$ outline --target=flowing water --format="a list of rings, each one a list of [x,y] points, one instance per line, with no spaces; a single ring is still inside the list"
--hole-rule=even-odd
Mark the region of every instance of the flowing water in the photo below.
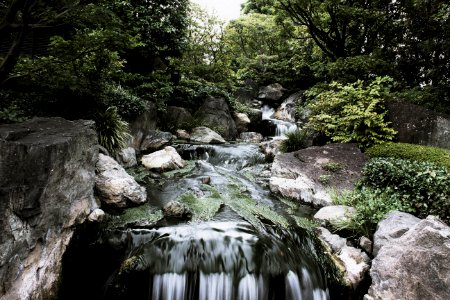
[[[288,205],[271,196],[267,187],[268,167],[256,145],[239,144],[218,146],[206,145],[179,145],[176,150],[189,161],[188,172],[171,173],[162,178],[149,181],[147,186],[149,202],[146,209],[161,207],[173,200],[180,201],[191,208],[193,215],[191,222],[176,220],[164,220],[150,226],[142,222],[103,231],[101,238],[90,242],[85,254],[80,249],[71,251],[81,257],[79,262],[68,263],[64,270],[69,282],[71,276],[82,282],[83,290],[64,283],[60,299],[151,299],[156,300],[209,299],[214,300],[329,299],[329,292],[323,268],[320,264],[315,243],[308,231],[296,226],[296,218],[311,215],[311,208]],[[76,276],[77,272],[84,272],[85,276]],[[85,258],[86,254],[97,258]]]
[[[280,120],[273,118],[272,118],[275,112],[275,110],[269,106],[268,105],[264,105],[261,109],[262,113],[262,119],[265,120],[269,120],[276,126],[275,137],[281,137],[285,135],[283,134],[297,130],[297,125],[294,123]]]

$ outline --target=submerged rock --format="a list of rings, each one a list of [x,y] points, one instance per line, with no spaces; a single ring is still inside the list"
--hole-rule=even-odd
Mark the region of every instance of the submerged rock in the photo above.
[[[81,120],[75,121],[68,121],[61,118],[37,118],[25,123],[0,126],[0,298],[6,300],[52,299],[56,297],[57,286],[61,278],[61,261],[77,225],[84,222],[91,211],[98,207],[93,194],[96,162],[98,153],[98,145],[94,122]]]
[[[172,146],[167,146],[162,150],[146,155],[142,157],[141,161],[145,168],[156,171],[161,172],[179,169],[184,167],[186,163]]]
[[[255,132],[243,132],[240,134],[240,138],[243,142],[254,143],[259,143],[263,140],[263,136],[259,133]]]
[[[372,278],[372,285],[364,299],[368,300],[377,299],[406,299],[411,300],[434,299],[450,299],[450,227],[434,216],[430,216],[414,225],[408,230],[396,238],[391,238],[388,243],[382,245],[372,263],[370,274]],[[395,222],[397,213],[387,216],[388,223]]]
[[[171,217],[189,220],[192,216],[192,213],[189,208],[185,205],[177,201],[170,201],[170,202],[166,204],[163,208],[163,213],[165,217]]]
[[[130,176],[113,158],[99,153],[99,158],[96,165],[97,171],[97,175],[95,181],[97,193],[101,201],[108,205],[120,208],[123,208],[127,206],[127,201],[130,201],[136,204],[141,204],[145,202],[147,197],[145,188],[139,185],[132,176]]]
[[[353,189],[354,185],[361,176],[362,169],[366,161],[366,157],[354,144],[332,144],[320,147],[312,147],[294,152],[280,154],[276,155],[272,167],[272,176],[270,180],[270,188],[272,192],[278,193],[285,197],[302,201],[319,207],[324,206],[331,205],[332,201],[329,191],[333,189],[338,191],[349,190]],[[322,180],[326,176],[327,182]]]
[[[192,130],[190,141],[195,142],[207,144],[221,144],[226,142],[223,138],[222,136],[221,136],[216,132],[207,127],[197,127]]]
[[[345,274],[344,278],[347,284],[351,289],[355,290],[358,286],[365,278],[369,269],[370,258],[362,251],[353,247],[347,246],[347,240],[335,234],[331,234],[328,230],[322,227],[319,227],[319,238],[331,249],[331,253],[335,259],[342,267]]]

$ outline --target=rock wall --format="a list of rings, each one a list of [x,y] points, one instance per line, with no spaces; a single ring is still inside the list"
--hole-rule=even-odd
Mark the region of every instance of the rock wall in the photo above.
[[[388,102],[386,106],[389,112],[388,119],[392,124],[393,128],[398,131],[398,141],[400,142],[418,144],[445,148],[450,149],[450,118],[448,115],[440,114],[420,106],[409,103],[393,102]]]
[[[98,154],[97,138],[92,121],[69,121],[59,118],[35,119],[26,123],[0,126],[0,296],[0,300],[16,300],[55,299],[61,266],[61,260],[66,248],[72,237],[75,225],[82,223],[93,209],[97,207],[93,195],[95,176],[95,165]]]

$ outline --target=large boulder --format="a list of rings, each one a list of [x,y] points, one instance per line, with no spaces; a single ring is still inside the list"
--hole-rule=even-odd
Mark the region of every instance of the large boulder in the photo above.
[[[411,300],[434,299],[445,300],[450,298],[450,227],[434,216],[430,216],[414,225],[402,235],[392,239],[381,247],[373,261],[371,270],[372,284],[364,298],[368,300],[379,299],[406,299]],[[396,214],[388,216],[388,218],[396,218]]]
[[[363,167],[367,159],[365,155],[353,144],[331,144],[320,147],[312,147],[295,152],[279,154],[275,157],[272,167],[272,176],[270,180],[270,188],[272,192],[278,193],[285,197],[297,200],[320,207],[331,205],[332,201],[329,191],[333,189],[337,191],[349,190],[353,189],[354,185],[361,176]],[[329,169],[337,169],[332,171]]]
[[[193,142],[208,144],[221,144],[226,142],[222,136],[221,136],[216,132],[207,127],[201,126],[202,127],[197,127],[192,130],[190,140]]]
[[[433,111],[417,105],[409,103],[391,101],[386,104],[389,113],[388,113],[387,117],[390,122],[392,122],[392,127],[398,131],[397,137],[399,142],[418,144],[445,148],[450,149],[450,116],[443,114],[437,113]]]
[[[42,119],[38,118],[25,123],[0,126],[0,300],[12,300],[51,299],[56,298],[57,286],[60,279],[62,258],[73,235],[75,227],[86,220],[89,214],[98,207],[94,199],[95,164],[98,155],[97,138],[92,121],[69,121],[59,118]]]
[[[173,140],[174,139],[172,134],[168,132],[164,132],[156,130],[149,130],[146,134],[141,143],[140,148],[139,150],[145,152],[151,152],[162,149],[164,147],[170,144]]]
[[[238,133],[246,132],[248,130],[248,126],[251,122],[247,114],[243,113],[234,113],[234,118],[236,126]]]
[[[277,109],[274,115],[274,118],[285,121],[290,122],[295,122],[296,120],[296,109],[298,102],[300,102],[303,96],[304,92],[305,91],[300,91],[291,95],[285,100],[282,103]]]
[[[166,111],[165,122],[169,125],[173,127],[174,129],[183,128],[191,122],[192,122],[192,116],[190,112],[186,109],[181,107],[172,106],[168,106]]]
[[[211,128],[220,133],[224,138],[229,139],[235,139],[238,133],[234,119],[231,115],[229,106],[224,98],[219,98],[209,97],[205,99],[202,105],[195,114],[195,118],[204,126]]]
[[[279,83],[275,83],[264,87],[259,88],[258,98],[265,101],[271,102],[275,102],[280,100],[283,96],[286,90]]]
[[[377,229],[374,235],[373,255],[376,256],[380,248],[385,245],[390,243],[394,240],[399,238],[411,228],[415,225],[420,222],[420,219],[410,214],[398,211],[392,211],[387,214],[384,217],[377,225]]]
[[[173,170],[185,167],[185,162],[173,147],[167,146],[162,150],[146,155],[142,157],[141,161],[144,167],[150,170],[161,172]]]
[[[119,163],[112,158],[103,154],[99,154],[99,158],[96,165],[97,175],[95,181],[96,192],[102,202],[112,207],[123,208],[127,206],[128,202],[136,204],[142,204],[147,200],[147,196],[145,188],[139,185],[132,176],[127,173]]]
[[[331,234],[326,228],[320,227],[318,229],[318,237],[329,250],[328,252],[333,256],[333,259],[338,267],[344,272],[344,279],[347,286],[356,291],[356,289],[366,276],[369,269],[370,258],[361,250],[347,245],[347,240],[335,234]]]
[[[157,126],[157,111],[156,107],[153,103],[149,103],[149,109],[136,118],[130,125],[130,131],[132,136],[132,140],[130,141],[129,145],[138,151],[140,150],[141,144],[143,140],[149,131],[156,130]]]

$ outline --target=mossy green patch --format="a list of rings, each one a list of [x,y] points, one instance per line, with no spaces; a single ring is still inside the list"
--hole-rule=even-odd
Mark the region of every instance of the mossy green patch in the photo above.
[[[151,208],[147,205],[143,205],[141,206],[125,209],[122,214],[118,215],[108,215],[105,222],[105,226],[109,228],[125,227],[128,224],[139,222],[140,223],[152,224],[155,223],[163,218],[163,215],[161,210],[157,208]]]
[[[166,178],[182,177],[183,176],[188,174],[192,172],[192,171],[195,167],[195,161],[186,161],[186,165],[183,168],[166,172],[165,171],[162,175]]]
[[[219,209],[221,204],[223,203],[220,197],[217,197],[217,195],[206,197],[197,197],[191,193],[187,193],[180,196],[177,200],[189,207],[193,214],[192,220],[195,221],[209,220],[216,214]]]

